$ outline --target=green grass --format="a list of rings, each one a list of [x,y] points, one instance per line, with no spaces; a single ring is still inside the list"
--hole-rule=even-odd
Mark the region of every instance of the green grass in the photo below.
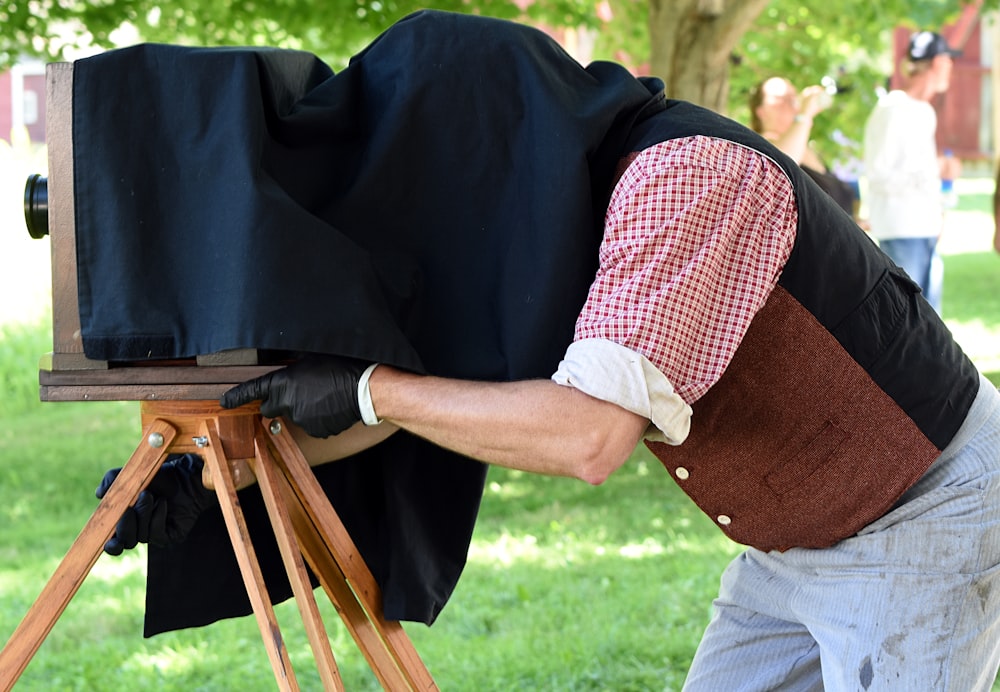
[[[564,479],[542,478],[496,469],[491,474],[466,574],[435,626],[406,625],[412,640],[442,689],[646,690],[679,687],[708,614],[720,570],[737,549],[670,483],[656,459],[641,454],[599,489]],[[252,617],[142,640],[144,562],[142,550],[123,559],[103,556],[22,677],[15,690],[269,690],[274,682]],[[23,616],[96,503],[91,492],[105,469],[128,457],[136,443],[137,413],[129,403],[30,404],[24,411],[8,417],[0,443],[0,632],[9,633]],[[337,659],[348,690],[380,689],[329,605],[322,604]],[[290,603],[277,609],[303,688],[319,689],[304,634]]]
[[[453,597],[434,626],[405,625],[416,647],[442,690],[678,690],[707,620],[722,568],[740,548],[726,540],[667,477],[659,463],[641,451],[604,485],[594,488],[580,482],[491,469],[466,571]],[[51,347],[46,315],[34,322],[0,324],[0,421],[0,643],[14,630],[97,503],[92,491],[106,469],[127,460],[139,439],[138,405],[125,402],[39,403],[37,385],[37,358]],[[15,692],[77,690],[242,691],[274,689],[273,678],[253,617],[227,621],[207,627],[142,639],[145,560],[142,549],[122,558],[102,557],[15,687]],[[972,250],[956,244],[946,257],[945,319],[967,352],[1000,385],[1000,256],[982,250],[982,200],[970,198],[962,212],[979,221]],[[329,604],[320,602],[347,690],[379,690],[370,670]],[[303,629],[291,602],[276,609],[303,689],[320,689]]]
[[[5,394],[0,399],[0,417],[26,410],[38,399],[38,363],[41,355],[52,350],[52,340],[48,326],[49,316],[45,316],[33,322],[25,323],[15,322],[4,324],[0,320],[0,345],[3,349],[0,358],[0,390]]]
[[[443,689],[656,689],[668,681],[679,685],[707,616],[716,576],[736,549],[669,483],[657,461],[637,458],[600,489],[562,479],[539,478],[497,470],[491,474],[469,566],[456,593],[434,628],[407,625],[418,650]],[[141,640],[144,570],[141,553],[120,560],[103,556],[22,677],[17,690],[192,690],[268,689],[274,683],[252,618]],[[122,403],[43,404],[8,418],[0,445],[0,506],[0,632],[10,632],[26,611],[96,502],[91,491],[105,469],[128,457],[135,442],[137,421],[133,405]],[[378,689],[369,670],[329,607],[324,607],[341,671],[350,689]],[[305,688],[319,689],[302,631],[289,604],[278,609]]]
[[[1000,386],[1000,255],[993,253],[965,253],[946,257],[946,278],[942,311],[945,319],[955,336],[966,352],[993,383]],[[954,282],[960,276],[962,280],[960,294]]]

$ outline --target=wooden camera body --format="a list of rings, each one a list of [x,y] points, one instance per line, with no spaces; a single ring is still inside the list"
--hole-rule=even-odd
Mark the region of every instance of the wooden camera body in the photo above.
[[[117,363],[90,359],[84,354],[79,311],[75,216],[73,137],[73,63],[52,63],[47,66],[46,79],[47,96],[46,119],[49,173],[47,183],[48,234],[51,242],[53,351],[42,359],[39,373],[40,397],[42,401],[123,400],[217,400],[230,386],[273,370],[278,366],[261,364],[256,349],[242,349],[202,355],[186,360]]]

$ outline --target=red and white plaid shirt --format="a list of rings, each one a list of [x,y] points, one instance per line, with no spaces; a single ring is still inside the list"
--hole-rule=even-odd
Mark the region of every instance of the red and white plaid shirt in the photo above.
[[[722,375],[755,315],[772,291],[794,244],[798,216],[791,182],[777,164],[759,152],[727,140],[698,136],[664,142],[641,152],[625,170],[612,195],[607,212],[598,272],[577,322],[574,344],[567,353],[583,351],[589,339],[608,342],[647,359],[665,379],[676,395],[674,405],[686,407],[704,394]],[[618,404],[622,394],[601,394],[605,385],[589,382],[580,387],[584,368],[565,365],[572,373],[553,378]],[[630,410],[644,411],[643,406],[625,405]]]

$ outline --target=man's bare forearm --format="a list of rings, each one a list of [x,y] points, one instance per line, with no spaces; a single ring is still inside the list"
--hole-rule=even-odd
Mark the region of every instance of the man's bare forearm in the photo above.
[[[535,473],[579,478],[591,483],[599,483],[626,461],[650,422],[618,406],[544,379],[516,382],[478,382],[413,375],[382,364],[373,374],[369,384],[376,413],[384,422],[374,426],[358,424],[340,434],[325,438],[312,437],[292,424],[291,433],[312,466],[345,458],[383,441],[401,428],[436,444],[480,461]]]
[[[648,425],[647,420],[616,405],[593,398],[571,387],[562,386],[549,380],[492,383],[457,380],[416,375],[381,365],[372,374],[370,385],[375,412],[383,420],[446,448],[485,462],[536,473],[580,478],[591,483],[599,483],[626,461]]]

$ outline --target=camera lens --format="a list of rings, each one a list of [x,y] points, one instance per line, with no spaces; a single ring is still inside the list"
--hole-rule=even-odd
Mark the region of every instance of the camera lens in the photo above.
[[[28,177],[25,187],[24,204],[25,221],[30,237],[40,239],[48,234],[48,203],[47,178],[37,173]]]

